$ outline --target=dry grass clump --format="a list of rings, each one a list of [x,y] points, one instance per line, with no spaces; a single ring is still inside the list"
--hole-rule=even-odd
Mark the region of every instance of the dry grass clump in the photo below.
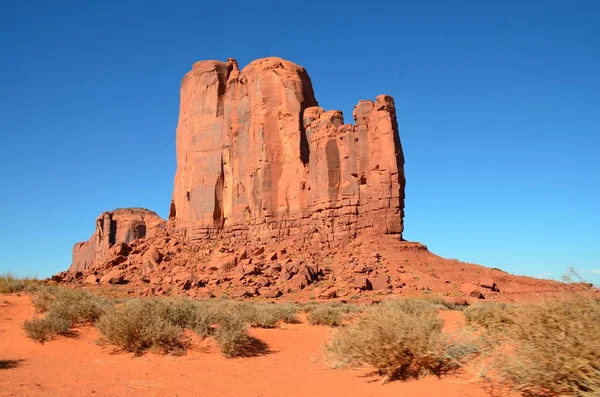
[[[248,334],[247,329],[247,324],[241,316],[237,315],[221,315],[219,319],[218,325],[214,333],[215,340],[219,346],[222,353],[229,358],[243,355],[252,340]]]
[[[332,327],[336,327],[341,325],[343,320],[343,314],[342,310],[338,307],[332,305],[324,304],[323,305],[319,305],[311,309],[308,313],[308,323],[315,325],[324,325]]]
[[[106,299],[93,294],[86,291],[67,288],[57,288],[54,294],[55,298],[54,301],[48,303],[48,312],[47,316],[53,316],[66,318],[70,321],[72,325],[77,325],[94,324],[106,310],[112,305],[110,301]]]
[[[512,323],[505,328],[507,344],[498,348],[492,363],[492,373],[497,374],[497,381],[509,386],[527,396],[568,396],[589,397],[600,396],[600,299],[580,296],[533,304],[524,305],[511,317]]]
[[[468,323],[481,326],[492,332],[502,332],[509,326],[514,324],[514,319],[519,307],[515,304],[510,304],[494,302],[484,302],[465,308],[464,311]]]
[[[197,301],[179,298],[177,299],[139,299],[128,301],[109,310],[101,317],[96,326],[102,334],[101,342],[118,346],[123,350],[140,354],[147,350],[165,353],[179,353],[189,347],[189,341],[185,336],[184,330],[192,330],[202,337],[214,337],[222,353],[227,357],[246,355],[254,348],[256,341],[248,335],[248,321],[240,305],[228,302]]]
[[[189,322],[185,308],[178,312],[169,307],[169,303],[155,299],[135,299],[111,308],[97,321],[96,326],[102,334],[100,342],[117,346],[127,351],[139,354],[149,349],[159,352],[178,352],[185,349],[187,344],[183,337],[184,328],[180,324]]]
[[[53,338],[55,335],[68,333],[73,326],[95,323],[110,304],[107,300],[92,294],[85,291],[62,288],[39,287],[31,299],[38,313],[46,313],[44,317],[34,319],[25,321],[23,327],[27,336],[43,343]]]
[[[39,283],[39,280],[32,278],[19,278],[15,276],[10,273],[0,274],[0,294],[6,294],[17,293],[25,291]]]
[[[441,374],[457,367],[470,355],[478,351],[475,345],[468,348],[464,343],[457,339],[450,341],[442,334],[443,321],[438,317],[435,306],[415,300],[399,300],[380,304],[366,310],[356,323],[341,329],[326,346],[326,355],[334,360],[334,367],[365,365],[372,365],[386,380],[418,377],[428,373]]]
[[[299,310],[307,313],[309,323],[315,325],[325,325],[333,327],[340,326],[344,320],[350,320],[364,311],[365,307],[361,305],[351,304],[339,302],[329,302],[325,303],[315,302],[309,302],[298,305]]]
[[[26,320],[23,325],[23,328],[27,337],[38,341],[42,344],[51,339],[58,334],[64,334],[68,332],[72,325],[68,318],[56,316],[47,316],[43,318],[35,318],[30,320]]]
[[[411,300],[422,301],[431,305],[435,306],[441,310],[448,310],[461,311],[465,309],[465,306],[448,301],[439,296],[431,295],[424,295],[417,298],[410,298],[406,300]]]
[[[238,311],[239,315],[247,321],[252,327],[265,328],[275,328],[280,321],[286,323],[296,323],[299,321],[297,315],[297,309],[295,305],[290,303],[285,304],[263,303],[233,303],[231,308],[235,311]]]

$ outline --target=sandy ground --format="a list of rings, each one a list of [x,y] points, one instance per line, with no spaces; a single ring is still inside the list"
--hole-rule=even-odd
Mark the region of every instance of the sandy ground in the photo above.
[[[61,337],[42,345],[25,337],[21,327],[24,320],[34,317],[34,309],[28,296],[0,295],[0,396],[231,396],[357,396],[364,397],[373,396],[468,397],[489,396],[480,383],[468,381],[467,375],[438,378],[433,376],[418,380],[405,382],[392,382],[381,385],[381,377],[367,376],[368,368],[337,370],[332,369],[323,361],[323,346],[333,329],[309,324],[283,325],[277,329],[252,329],[250,334],[267,344],[267,351],[254,357],[227,359],[220,355],[213,342],[206,342],[196,350],[179,357],[148,354],[138,357],[123,353],[116,353],[109,347],[100,347],[94,342],[99,335],[93,327],[79,328],[77,337]],[[457,328],[463,320],[460,312],[443,312],[447,329]]]

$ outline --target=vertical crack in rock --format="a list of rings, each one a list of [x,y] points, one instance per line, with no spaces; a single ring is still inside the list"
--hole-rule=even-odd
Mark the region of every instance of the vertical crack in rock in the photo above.
[[[221,172],[218,177],[215,185],[214,192],[214,202],[215,202],[213,214],[213,219],[215,228],[222,229],[224,223],[223,200],[223,189],[224,181],[223,166],[223,162],[221,159]]]
[[[393,99],[386,95],[379,95],[375,101],[360,100],[353,112],[354,124],[343,124],[342,112],[336,110],[326,111],[318,107],[310,78],[303,67],[279,58],[264,58],[252,62],[240,71],[235,60],[231,58],[226,61],[198,61],[182,80],[180,114],[177,129],[177,167],[168,230],[185,234],[190,239],[208,238],[215,233],[267,240],[290,234],[304,236],[306,240],[330,245],[346,241],[366,229],[401,237],[403,229],[404,199],[404,159],[400,142]]]

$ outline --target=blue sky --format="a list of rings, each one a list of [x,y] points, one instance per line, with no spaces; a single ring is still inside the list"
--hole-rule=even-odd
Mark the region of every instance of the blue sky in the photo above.
[[[197,60],[237,58],[241,66],[264,56],[279,56],[303,65],[311,76],[321,107],[343,110],[348,122],[355,103],[386,92],[395,98],[406,160],[407,188],[405,238],[423,242],[436,254],[538,277],[559,277],[572,265],[587,279],[600,285],[600,75],[600,1],[400,1],[378,2],[304,1],[206,2],[106,0],[101,2],[4,0],[0,4],[0,176],[1,185],[0,272],[47,276],[69,267],[72,243],[90,238],[98,214],[117,207],[143,206],[167,217],[175,168],[175,139],[181,78]]]

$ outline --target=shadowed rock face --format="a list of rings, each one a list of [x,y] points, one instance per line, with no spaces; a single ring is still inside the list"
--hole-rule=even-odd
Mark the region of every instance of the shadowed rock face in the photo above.
[[[92,267],[106,258],[110,248],[118,244],[123,243],[127,244],[138,239],[155,236],[159,232],[163,230],[166,222],[154,212],[141,208],[124,208],[102,213],[97,219],[95,231],[88,241],[76,243],[73,249],[73,258],[69,271],[81,271]]]
[[[182,80],[180,113],[176,139],[177,165],[168,229],[192,239],[205,238],[212,235],[233,235],[260,241],[274,240],[290,235],[302,235],[308,241],[330,244],[347,241],[365,228],[379,233],[403,236],[404,181],[404,159],[398,133],[394,103],[391,97],[383,95],[373,101],[360,101],[353,111],[355,125],[345,124],[341,111],[325,111],[317,106],[310,79],[304,68],[279,58],[266,58],[252,62],[240,72],[235,60],[198,62]]]

